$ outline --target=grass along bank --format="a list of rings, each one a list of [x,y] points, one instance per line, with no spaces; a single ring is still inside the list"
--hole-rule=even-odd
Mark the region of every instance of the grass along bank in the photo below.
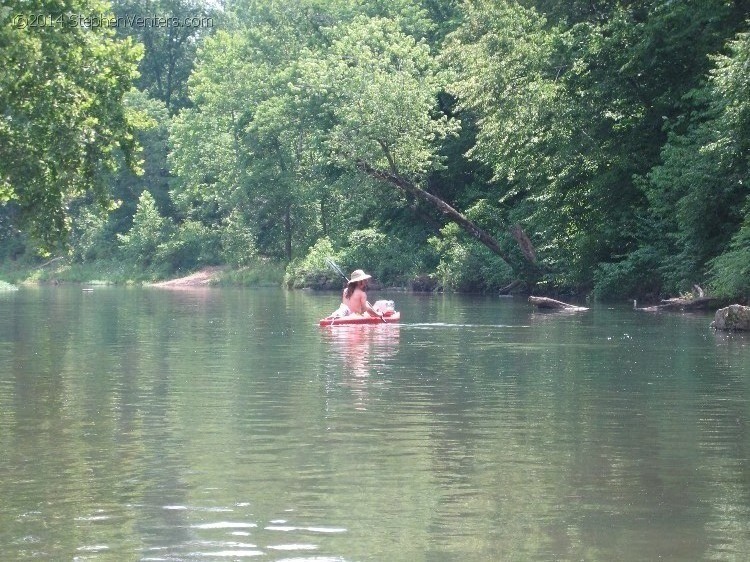
[[[15,285],[11,284],[4,281],[0,280],[0,292],[17,290],[19,288]]]
[[[75,283],[117,285],[132,285],[156,283],[186,277],[204,269],[211,269],[210,285],[227,286],[281,286],[284,276],[285,264],[262,260],[247,266],[232,268],[203,268],[196,270],[180,270],[169,272],[142,268],[116,260],[85,263],[72,262],[66,258],[57,258],[41,264],[33,264],[18,262],[5,262],[0,265],[0,282],[13,285],[32,284],[50,284]]]

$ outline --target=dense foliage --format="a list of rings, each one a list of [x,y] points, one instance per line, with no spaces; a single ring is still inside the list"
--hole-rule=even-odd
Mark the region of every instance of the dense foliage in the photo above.
[[[549,292],[593,293],[604,298],[656,296],[686,292],[697,284],[724,296],[748,297],[750,280],[750,3],[744,0],[599,2],[544,0],[389,1],[341,0],[233,0],[214,10],[188,0],[116,0],[112,8],[117,15],[148,11],[211,19],[213,27],[117,29],[51,34],[8,24],[28,3],[16,2],[2,11],[0,162],[0,256],[30,260],[69,230],[68,260],[84,263],[119,259],[154,277],[204,265],[225,264],[238,268],[285,262],[290,286],[333,286],[339,283],[324,261],[332,256],[346,268],[365,267],[381,281],[419,288],[484,291],[513,286]],[[135,142],[143,148],[142,175],[129,170]],[[93,74],[71,65],[87,56],[106,71]],[[32,56],[41,63],[36,75],[20,62]],[[64,124],[56,107],[73,107]],[[67,10],[92,9],[82,3]]]
[[[0,207],[3,238],[15,238],[19,229],[30,234],[44,251],[51,248],[64,238],[70,228],[70,217],[67,208],[73,198],[90,193],[101,202],[106,199],[107,187],[102,180],[106,173],[117,168],[116,153],[120,152],[135,169],[132,127],[122,103],[123,96],[131,87],[142,48],[128,40],[116,40],[113,30],[104,27],[86,28],[73,15],[108,14],[109,6],[100,0],[33,0],[4,4],[0,9]]]

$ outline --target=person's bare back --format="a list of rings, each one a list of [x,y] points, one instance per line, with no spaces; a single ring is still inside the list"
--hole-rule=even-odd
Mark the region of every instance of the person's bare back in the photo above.
[[[347,286],[342,295],[342,305],[339,310],[341,311],[348,310],[349,313],[356,314],[380,317],[382,318],[382,314],[372,308],[372,307],[367,301],[367,296],[365,290],[367,286],[367,280],[372,277],[361,270],[355,270],[352,274]]]
[[[365,314],[367,311],[367,295],[361,288],[357,287],[354,290],[352,295],[347,299],[345,293],[344,296],[343,301],[352,313],[357,314]]]

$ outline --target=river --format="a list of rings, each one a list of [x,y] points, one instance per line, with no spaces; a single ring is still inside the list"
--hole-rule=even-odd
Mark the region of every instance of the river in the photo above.
[[[750,560],[750,336],[712,333],[706,315],[638,312],[624,306],[596,304],[586,313],[540,313],[521,299],[379,292],[370,297],[395,299],[403,324],[320,329],[316,320],[337,307],[336,294],[274,289],[173,289],[65,286],[28,288],[0,295],[0,560],[283,560],[289,562],[555,560]]]

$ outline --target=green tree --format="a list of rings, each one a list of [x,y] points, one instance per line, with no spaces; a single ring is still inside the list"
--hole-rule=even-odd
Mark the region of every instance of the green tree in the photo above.
[[[153,197],[158,208],[164,216],[174,215],[169,194],[169,175],[166,167],[169,115],[163,102],[148,97],[145,93],[134,88],[122,98],[129,121],[132,125],[142,158],[141,173],[137,174],[123,166],[113,173],[107,174],[103,180],[107,185],[113,204],[109,209],[101,209],[91,194],[86,194],[71,201],[69,205],[71,232],[70,242],[73,260],[92,261],[112,258],[117,246],[117,234],[123,234],[131,228],[139,198],[144,191],[148,191]]]
[[[147,268],[155,264],[160,247],[169,240],[174,228],[170,220],[164,217],[159,213],[153,197],[148,191],[144,191],[139,198],[137,210],[133,218],[133,225],[127,234],[119,234],[118,237],[123,254],[128,261],[143,268]]]
[[[444,88],[446,77],[439,69],[426,41],[418,41],[400,29],[398,23],[389,19],[358,17],[351,22],[330,29],[331,47],[324,52],[314,53],[306,64],[306,76],[301,85],[312,99],[320,98],[330,120],[323,130],[325,144],[335,164],[343,168],[356,169],[371,178],[397,189],[401,196],[419,200],[444,214],[506,261],[511,262],[507,252],[494,237],[448,203],[425,189],[424,185],[429,175],[443,166],[439,152],[442,141],[459,130],[459,122],[442,112],[438,103],[438,95]]]
[[[191,79],[191,95],[196,107],[182,111],[175,120],[172,130],[172,169],[179,179],[174,189],[174,200],[181,212],[210,224],[219,224],[238,208],[253,222],[258,223],[259,246],[267,252],[290,259],[295,227],[293,223],[295,207],[299,210],[305,184],[300,168],[305,144],[298,139],[304,138],[304,116],[288,86],[294,70],[282,44],[290,39],[283,29],[275,30],[267,24],[243,33],[220,33],[206,42],[200,54],[198,67]],[[263,236],[278,229],[282,235]],[[282,245],[273,248],[278,240]]]
[[[217,222],[237,204],[237,193],[241,185],[242,170],[240,165],[241,151],[240,140],[242,127],[238,118],[244,112],[245,101],[251,94],[244,85],[244,46],[240,35],[219,32],[205,42],[200,50],[196,69],[190,79],[191,96],[194,107],[185,109],[173,119],[170,130],[170,168],[177,178],[172,198],[179,212],[186,216],[211,224]]]
[[[685,133],[673,133],[662,151],[663,162],[649,174],[645,190],[649,198],[651,215],[670,243],[661,266],[672,289],[679,290],[705,281],[710,260],[726,251],[727,255],[713,261],[713,282],[726,293],[729,286],[740,286],[727,280],[734,277],[729,264],[736,264],[743,252],[741,240],[746,240],[746,214],[742,210],[748,200],[750,180],[750,100],[746,94],[750,89],[750,34],[742,33],[728,44],[728,54],[713,57],[715,66],[705,87],[693,91],[688,99],[697,108]]]
[[[144,46],[144,55],[139,65],[140,76],[137,81],[137,87],[152,97],[163,102],[170,114],[174,114],[181,108],[188,104],[187,81],[193,67],[196,50],[202,39],[213,31],[214,26],[219,19],[219,12],[206,3],[193,0],[113,0],[113,11],[127,23],[134,17],[149,18],[162,18],[170,25],[125,25],[118,27],[117,32],[123,36],[129,36]]]
[[[575,106],[568,98],[561,76],[565,66],[561,54],[566,48],[562,32],[533,9],[509,2],[471,2],[465,4],[462,22],[458,29],[448,36],[441,60],[454,71],[448,89],[457,99],[455,111],[477,123],[475,141],[465,154],[491,169],[490,204],[503,210],[502,218],[524,242],[528,262],[533,263],[532,244],[539,245],[546,269],[561,272],[566,248],[570,248],[572,234],[581,230],[586,219],[586,198],[568,190],[569,186],[584,179],[591,154],[571,150],[570,146],[587,147],[592,143],[576,123]],[[565,231],[555,228],[561,221],[566,224]],[[525,238],[525,229],[531,229],[532,239]]]
[[[13,215],[17,225],[32,234],[44,248],[50,249],[63,240],[71,227],[67,209],[69,200],[89,191],[105,206],[109,198],[103,181],[104,172],[117,167],[116,151],[121,150],[128,164],[134,167],[133,157],[135,145],[132,128],[127,121],[122,101],[123,95],[131,88],[141,51],[131,40],[117,40],[112,29],[71,25],[70,14],[106,14],[109,10],[107,3],[97,0],[68,0],[62,1],[35,0],[5,4],[0,9],[0,128],[0,204],[13,204],[17,210]],[[47,24],[34,27],[24,16],[41,14],[47,17]]]
[[[325,184],[337,181],[322,170],[326,163],[316,138],[319,111],[316,100],[300,95],[299,80],[301,61],[308,49],[322,48],[319,27],[329,20],[318,12],[314,2],[310,2],[307,10],[304,5],[253,4],[257,9],[241,17],[252,18],[252,26],[218,34],[205,42],[199,53],[198,64],[190,80],[190,94],[194,107],[183,110],[175,120],[172,130],[173,148],[172,159],[173,171],[178,177],[173,194],[175,203],[183,214],[218,226],[233,213],[241,213],[243,223],[255,225],[256,247],[263,254],[288,260],[293,257],[295,246],[305,251],[329,224],[320,216],[326,209]]]
[[[467,154],[493,169],[494,203],[505,209],[510,224],[521,223],[527,231],[548,271],[551,288],[590,289],[598,264],[616,264],[638,248],[655,231],[642,223],[649,204],[638,179],[658,163],[667,137],[663,124],[683,125],[690,110],[684,96],[698,85],[708,68],[707,54],[720,50],[727,36],[736,30],[736,9],[728,3],[681,2],[569,3],[542,0],[519,3],[480,1],[466,3],[462,24],[447,40],[445,59],[457,73],[449,89],[457,96],[459,112],[477,116],[476,144]],[[639,254],[639,263],[653,263],[653,251]],[[607,277],[618,269],[609,267]]]
[[[750,298],[750,204],[745,211],[745,218],[739,229],[724,252],[709,262],[709,271],[711,282],[711,286],[718,295],[734,298],[739,297]]]

